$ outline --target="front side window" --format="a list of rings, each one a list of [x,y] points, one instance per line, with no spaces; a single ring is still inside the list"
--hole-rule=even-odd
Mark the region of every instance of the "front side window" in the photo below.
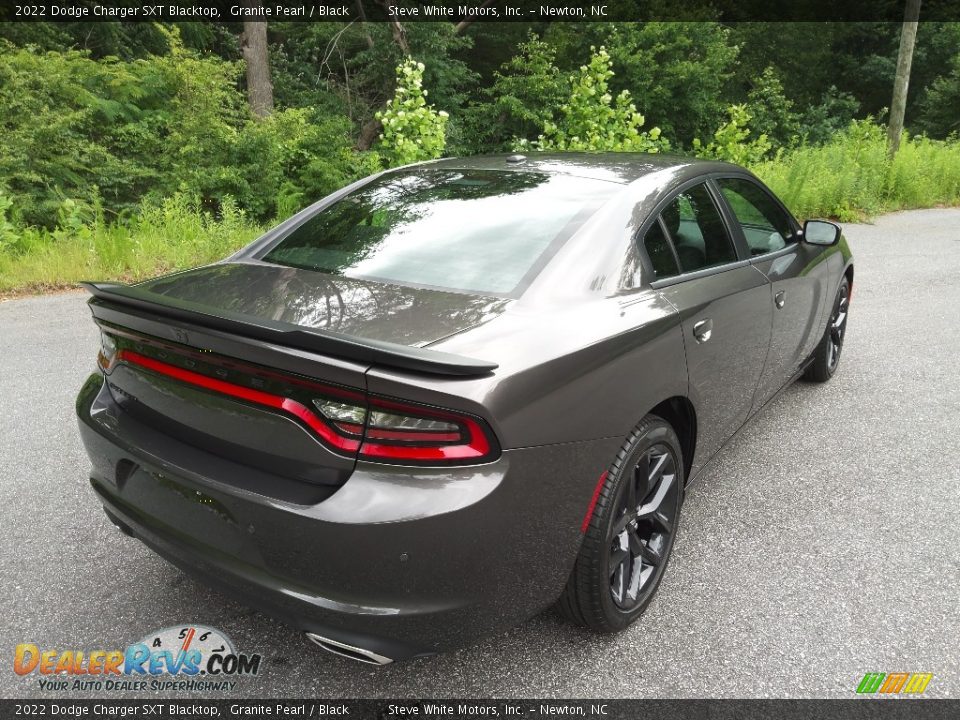
[[[683,191],[663,210],[661,217],[673,241],[683,273],[736,261],[737,255],[718,209],[704,183]]]
[[[761,188],[751,181],[740,178],[717,179],[720,189],[741,226],[752,255],[759,255],[782,249],[793,239],[793,228],[789,218],[775,201]]]
[[[346,277],[485,294],[514,295],[523,289],[550,256],[550,252],[571,235],[600,205],[623,188],[619,184],[558,174],[470,169],[418,169],[385,175],[352,192],[299,225],[263,256],[264,261]]]

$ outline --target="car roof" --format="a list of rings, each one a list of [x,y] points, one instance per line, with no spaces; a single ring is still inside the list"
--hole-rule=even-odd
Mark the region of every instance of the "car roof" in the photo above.
[[[465,169],[474,169],[563,174],[627,184],[657,172],[670,170],[674,180],[681,182],[685,179],[715,172],[744,171],[741,167],[728,163],[676,155],[646,153],[612,152],[590,153],[583,152],[567,153],[543,153],[534,151],[526,153],[503,154],[441,159],[420,166]]]

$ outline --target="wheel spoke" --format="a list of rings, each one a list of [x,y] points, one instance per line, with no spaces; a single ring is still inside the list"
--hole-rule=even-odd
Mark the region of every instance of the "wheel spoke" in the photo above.
[[[846,312],[841,312],[835,317],[833,324],[833,328],[836,330],[840,330],[843,326],[846,319]]]
[[[640,589],[643,584],[646,575],[642,564],[638,562],[633,565],[632,571],[630,579],[630,583],[627,589],[627,596],[632,600],[636,600],[639,594]]]
[[[670,457],[667,453],[664,453],[654,462],[648,471],[644,499],[658,486],[658,482],[662,479],[667,463]]]
[[[676,478],[676,473],[664,473],[652,497],[637,510],[637,517],[643,519],[648,517],[658,512],[665,498],[668,494]]]
[[[630,554],[626,549],[621,548],[614,551],[611,556],[610,565],[611,576],[621,567],[625,564],[629,564]]]
[[[628,524],[636,518],[636,512],[631,509],[627,509],[614,525],[612,531],[612,536],[618,536],[626,529]]]
[[[633,530],[627,530],[627,534],[630,551],[634,557],[641,556],[645,550],[645,546],[635,529]]]
[[[625,569],[623,564],[621,564],[616,566],[615,574],[611,583],[611,590],[614,596],[615,601],[622,605],[624,601],[625,589]]]
[[[655,512],[648,518],[660,527],[661,531],[668,534],[672,532],[673,525],[671,521],[667,516],[660,512]]]
[[[661,556],[659,552],[652,547],[650,543],[645,543],[636,535],[631,535],[631,550],[635,556],[640,558],[649,565],[658,566],[661,560]],[[636,545],[633,541],[636,540]]]

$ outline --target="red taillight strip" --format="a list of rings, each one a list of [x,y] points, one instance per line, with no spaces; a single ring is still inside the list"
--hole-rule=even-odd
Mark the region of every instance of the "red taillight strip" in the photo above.
[[[433,447],[394,445],[387,445],[379,443],[364,442],[360,450],[360,457],[376,457],[397,460],[434,461],[476,460],[490,455],[491,448],[485,432],[476,421],[468,417],[445,415],[447,417],[454,417],[467,428],[469,438],[467,444],[451,445],[444,445]],[[391,404],[392,407],[403,409],[402,405]]]
[[[585,534],[588,528],[600,494],[607,478],[608,472],[604,471],[601,475],[596,485],[581,526],[581,533]]]
[[[366,438],[373,440],[390,440],[410,442],[456,442],[462,440],[461,434],[453,432],[443,432],[408,430],[394,430],[371,427],[367,429]]]
[[[339,435],[302,404],[292,399],[256,390],[213,378],[154,359],[129,350],[121,350],[117,355],[117,361],[133,364],[189,384],[270,408],[281,410],[303,422],[326,442],[341,451],[353,453],[359,448],[359,442]]]
[[[185,346],[178,346],[136,333],[130,332],[118,327],[100,323],[103,332],[131,340],[136,343],[142,344],[205,363],[212,363],[227,369],[236,370],[252,376],[271,379],[321,392],[327,395],[363,402],[365,398],[361,392],[335,386],[322,384],[290,374],[283,374],[266,368],[208,354],[199,352]],[[110,367],[102,365],[108,372]]]

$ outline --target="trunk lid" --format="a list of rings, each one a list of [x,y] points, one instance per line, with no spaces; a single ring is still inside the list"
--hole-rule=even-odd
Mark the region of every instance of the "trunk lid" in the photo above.
[[[224,311],[316,330],[334,332],[357,338],[415,347],[422,347],[491,319],[502,313],[510,301],[505,299],[429,288],[417,288],[330,275],[308,270],[253,261],[220,263],[142,283],[138,288],[163,297],[197,304],[215,311]]]
[[[152,443],[162,446],[166,437],[172,440],[160,455],[186,445],[223,460],[223,473],[210,466],[220,481],[228,483],[238,464],[285,479],[336,488],[348,479],[359,455],[368,405],[366,371],[377,362],[418,370],[461,375],[489,372],[494,364],[418,348],[491,319],[502,312],[508,300],[332,277],[311,271],[256,263],[223,263],[173,275],[130,287],[91,284],[91,308],[105,340],[101,360],[108,390],[121,421],[154,432]]]

